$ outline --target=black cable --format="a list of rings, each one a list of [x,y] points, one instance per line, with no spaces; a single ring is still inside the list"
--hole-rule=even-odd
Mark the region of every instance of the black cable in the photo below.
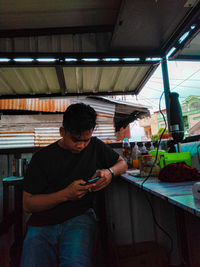
[[[160,144],[162,138],[164,133],[165,133],[167,127],[167,123],[164,115],[161,109],[161,100],[164,93],[164,91],[163,91],[160,97],[159,102],[159,111],[161,114],[163,118],[165,125],[165,127],[160,136],[157,148],[155,159],[152,165],[149,173],[146,178],[145,178],[141,184],[143,186],[144,183],[148,180],[151,175],[153,169],[157,161],[159,148]]]
[[[151,175],[153,168],[155,165],[157,161],[159,148],[160,144],[162,138],[164,133],[165,133],[167,127],[167,123],[164,115],[161,109],[161,100],[164,93],[164,90],[160,97],[159,104],[159,111],[161,114],[163,118],[165,125],[165,127],[160,136],[157,148],[156,155],[155,159],[151,167],[150,171],[148,175],[143,181],[141,185],[143,188],[143,184],[148,180]],[[154,210],[151,202],[146,192],[144,192],[145,194],[145,196],[150,206],[152,213],[153,219],[157,227],[168,237],[170,241],[170,245],[169,256],[170,256],[173,250],[173,239],[169,233],[159,224],[156,218]]]
[[[152,213],[153,219],[157,227],[169,238],[170,242],[170,248],[168,253],[169,255],[170,256],[173,250],[173,239],[167,231],[158,223],[156,218],[155,215],[153,207],[151,202],[146,192],[145,191],[145,196],[150,206]]]
[[[197,155],[199,163],[200,165],[200,151],[199,153],[200,143],[197,147]]]

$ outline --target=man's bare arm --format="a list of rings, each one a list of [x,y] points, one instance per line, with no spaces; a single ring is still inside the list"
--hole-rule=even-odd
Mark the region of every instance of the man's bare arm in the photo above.
[[[119,156],[118,160],[111,168],[113,171],[116,177],[116,175],[119,175],[123,173],[126,172],[126,171],[128,168],[127,164],[121,156]]]
[[[94,187],[95,185],[96,184],[82,186],[86,183],[82,180],[77,180],[64,189],[54,193],[46,194],[38,194],[34,195],[29,193],[25,191],[23,193],[23,207],[24,211],[28,213],[44,211],[52,208],[63,202],[65,202],[71,200],[77,200],[81,198],[86,194],[88,193],[89,189]]]
[[[96,186],[88,190],[91,192],[92,191],[98,191],[104,188],[109,185],[112,179],[112,174],[110,170],[108,169],[102,169],[94,174],[92,178],[97,177],[95,176],[100,176],[101,178],[96,182]],[[112,170],[115,176],[124,173],[127,169],[128,168],[127,163],[123,160],[124,159],[120,156],[117,161],[114,165],[109,168],[112,169]]]

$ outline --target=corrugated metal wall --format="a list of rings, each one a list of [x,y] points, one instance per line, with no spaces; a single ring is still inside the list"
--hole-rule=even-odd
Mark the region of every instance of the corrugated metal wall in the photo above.
[[[54,142],[60,138],[59,129],[61,125],[62,121],[61,115],[25,115],[21,116],[21,120],[17,114],[17,118],[11,121],[7,118],[7,124],[3,114],[3,116],[0,122],[0,148],[44,146]],[[18,99],[10,101],[4,100],[0,100],[0,109],[16,109],[42,111],[49,111],[53,112],[58,111],[64,112],[66,108],[70,104],[79,102],[83,102],[92,106],[96,110],[97,114],[97,124],[95,129],[93,135],[98,137],[102,140],[106,142],[115,142],[116,140],[114,124],[115,105],[111,103],[107,103],[100,101],[89,99],[83,99],[73,98],[71,99],[53,99],[49,100],[31,99]],[[5,132],[3,130],[6,126],[10,129]],[[51,120],[55,127],[50,126]],[[11,130],[13,126],[15,131]],[[6,117],[11,117],[11,116],[6,115]]]
[[[56,141],[61,138],[60,137],[59,128],[35,128],[35,140],[34,144],[36,147],[45,146],[52,143]]]
[[[42,99],[37,98],[33,99],[0,99],[0,110],[23,110],[32,111],[51,112],[64,112],[69,105],[70,105],[70,101],[67,99],[61,98],[63,99]]]
[[[96,111],[98,113],[102,113],[109,114],[113,115],[115,111],[115,104],[102,102],[103,101],[97,101],[84,98],[74,98],[76,97],[72,98],[42,99],[37,98],[33,99],[0,99],[0,110],[20,110],[48,112],[64,112],[69,105],[75,103],[79,103],[83,102],[83,103],[91,105]]]
[[[34,132],[0,132],[0,148],[6,148],[29,147],[33,147],[34,145]]]

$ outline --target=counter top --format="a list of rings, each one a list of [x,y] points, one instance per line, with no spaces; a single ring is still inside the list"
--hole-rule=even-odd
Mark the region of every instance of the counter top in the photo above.
[[[144,190],[177,206],[183,209],[188,211],[193,214],[199,217],[200,217],[200,200],[197,200],[193,198],[192,189],[193,184],[198,181],[189,181],[177,183],[169,182],[163,182],[159,180],[159,179],[155,177],[150,177],[142,186],[142,182],[143,182],[145,178],[139,178],[134,176],[127,173],[121,175],[122,178],[127,181]]]

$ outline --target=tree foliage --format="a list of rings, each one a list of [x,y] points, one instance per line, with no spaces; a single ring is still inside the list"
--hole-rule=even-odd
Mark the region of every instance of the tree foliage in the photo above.
[[[151,137],[151,141],[158,141],[158,140],[160,136],[164,130],[164,128],[160,128],[157,133],[157,134],[152,135]],[[168,132],[168,131],[166,128],[164,134],[167,134]]]
[[[158,141],[158,134],[153,134],[155,135],[151,135],[151,141]]]
[[[158,131],[157,135],[159,135],[157,136],[161,135],[164,130],[164,128],[160,128]],[[168,132],[168,129],[165,129],[164,135],[165,134],[169,133]]]

